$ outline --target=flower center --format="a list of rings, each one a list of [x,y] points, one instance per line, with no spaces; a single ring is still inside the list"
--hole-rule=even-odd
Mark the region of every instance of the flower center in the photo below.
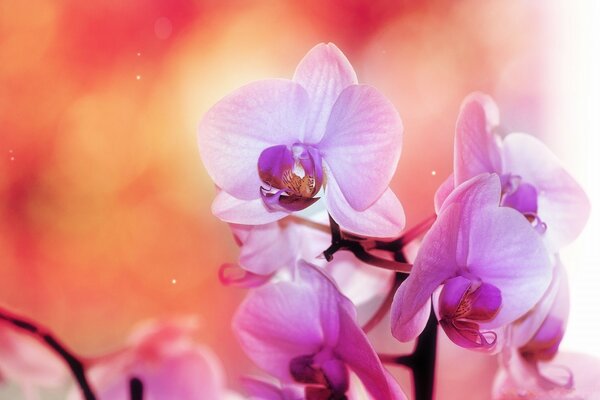
[[[447,280],[440,294],[439,301],[440,323],[450,339],[460,346],[468,348],[490,348],[495,344],[496,336],[494,332],[480,332],[479,323],[492,320],[500,309],[502,302],[501,294],[498,288],[490,284],[470,280],[461,276]]]
[[[522,181],[521,176],[512,174],[506,174],[501,176],[502,188],[502,192],[501,205],[507,207],[513,208],[522,213],[525,217],[532,225],[538,233],[543,234],[547,228],[546,224],[541,220],[538,214],[538,193],[536,188],[531,184]]]
[[[346,365],[340,360],[334,357],[332,351],[322,351],[316,354],[298,356],[291,360],[289,366],[290,373],[296,382],[307,385],[305,389],[306,399],[337,399],[341,400],[347,398],[345,394],[349,387],[349,374]]]
[[[297,143],[290,147],[283,145],[269,147],[262,152],[258,161],[258,170],[260,178],[268,187],[260,187],[262,199],[269,210],[276,211],[285,211],[289,212],[302,210],[318,200],[316,196],[323,184],[323,174],[320,154],[315,148]]]

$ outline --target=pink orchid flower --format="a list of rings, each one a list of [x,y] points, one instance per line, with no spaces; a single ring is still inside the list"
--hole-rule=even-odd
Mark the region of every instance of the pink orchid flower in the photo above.
[[[284,383],[296,383],[305,385],[305,395],[307,399],[330,398],[342,398],[347,395],[350,389],[351,376],[356,375],[374,399],[404,399],[404,395],[394,380],[390,379],[364,333],[356,323],[356,310],[350,301],[340,294],[334,283],[315,267],[302,262],[297,266],[295,280],[272,283],[256,289],[243,301],[233,320],[234,331],[244,351],[258,366]]]
[[[213,203],[213,213],[226,222],[250,225],[264,224],[278,220],[294,212],[307,208],[323,196],[330,214],[347,231],[366,236],[389,237],[398,235],[406,223],[400,201],[388,187],[400,157],[403,128],[400,117],[390,102],[374,88],[357,84],[356,74],[342,52],[334,44],[319,44],[308,53],[299,64],[292,80],[274,79],[258,81],[239,88],[212,107],[201,121],[198,132],[200,154],[209,175],[221,190]]]
[[[26,332],[17,329],[5,321],[0,320],[0,385],[5,381],[17,383],[21,388],[26,399],[31,400],[40,398],[38,391],[41,387],[54,388],[62,386],[68,381],[70,374],[65,362],[36,337]]]
[[[539,385],[539,380],[530,378],[532,377],[529,364],[523,362],[523,358],[515,357],[511,370],[501,368],[494,381],[492,396],[493,400],[595,400],[600,399],[600,381],[597,376],[600,369],[600,359],[585,354],[569,353],[560,352],[554,359],[552,363],[544,366],[544,371],[546,375],[560,376],[566,382],[574,378],[573,385],[556,385],[552,387],[544,387]]]
[[[263,276],[270,276],[276,273],[292,274],[296,264],[299,259],[305,260],[325,270],[329,276],[333,278],[344,295],[350,298],[355,305],[361,305],[386,292],[392,284],[394,275],[393,271],[372,267],[362,262],[349,252],[339,252],[331,262],[327,262],[322,256],[323,251],[328,248],[331,243],[331,237],[330,233],[310,225],[314,223],[322,227],[328,226],[328,213],[324,210],[313,215],[304,223],[289,219],[285,219],[267,224],[254,226],[229,224],[241,248],[240,255],[238,261],[240,267],[252,274]],[[259,282],[265,284],[267,278]],[[256,281],[255,277],[251,277],[252,282]]]
[[[114,353],[97,359],[88,370],[90,382],[101,400],[130,400],[130,379],[136,377],[142,382],[144,389],[144,398],[151,400],[194,400],[198,399],[217,400],[229,398],[224,386],[223,370],[219,361],[209,348],[195,343],[192,339],[192,335],[198,325],[194,319],[179,319],[167,321],[147,323],[136,330],[130,338],[128,346]],[[81,399],[80,393],[74,390],[70,395],[69,400]]]
[[[547,362],[555,358],[564,334],[569,312],[569,293],[566,272],[564,266],[557,259],[552,282],[541,300],[532,310],[519,320],[509,326],[508,340],[500,358],[501,364],[496,380],[496,391],[500,393],[517,391],[535,393],[567,392],[573,387],[573,376],[567,367],[555,366],[554,370],[548,370],[549,376],[544,375],[542,368]]]
[[[481,173],[498,173],[502,182],[502,205],[517,209],[533,224],[543,237],[548,250],[552,254],[571,242],[581,233],[589,216],[590,208],[589,200],[580,186],[562,166],[560,162],[541,141],[530,135],[519,133],[511,133],[502,139],[493,131],[499,125],[499,114],[497,106],[489,96],[479,93],[473,93],[467,97],[463,103],[457,122],[454,149],[454,174],[443,183],[436,194],[436,209],[440,207],[445,197],[451,192],[452,188]]]
[[[458,186],[442,205],[436,222],[425,236],[416,258],[410,275],[397,291],[392,306],[392,334],[401,341],[408,341],[416,337],[423,329],[429,316],[432,294],[439,289],[439,296],[434,304],[442,327],[451,340],[462,347],[490,351],[495,348],[497,336],[496,330],[516,320],[530,310],[540,300],[551,280],[552,273],[550,259],[541,239],[518,211],[507,207],[499,207],[501,189],[500,178],[494,174],[482,174]]]

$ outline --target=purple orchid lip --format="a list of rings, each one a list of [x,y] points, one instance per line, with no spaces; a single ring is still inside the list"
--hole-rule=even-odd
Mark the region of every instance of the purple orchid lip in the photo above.
[[[264,150],[259,157],[258,168],[260,178],[268,187],[261,187],[260,190],[262,199],[269,210],[290,212],[302,210],[316,202],[319,198],[315,196],[321,188],[323,181],[323,174],[321,158],[319,152],[312,147],[297,143],[289,147],[285,145],[272,146]]]
[[[326,398],[344,399],[349,386],[349,372],[344,362],[334,357],[331,351],[325,351],[312,355],[304,355],[293,358],[290,362],[289,367],[290,373],[296,382],[309,385],[306,389],[314,394],[327,394]],[[324,398],[318,396],[314,398]]]
[[[547,228],[546,223],[541,220],[538,214],[538,191],[535,186],[522,180],[521,176],[513,174],[506,174],[501,176],[502,188],[501,206],[510,207],[522,213],[525,217],[539,234],[545,233]]]
[[[489,283],[473,281],[462,276],[458,276],[447,281],[442,290],[439,297],[440,323],[448,337],[458,345],[469,348],[489,348],[495,344],[496,336],[493,332],[481,332],[477,322],[486,322],[492,320],[498,313],[502,304],[502,297],[499,289]]]

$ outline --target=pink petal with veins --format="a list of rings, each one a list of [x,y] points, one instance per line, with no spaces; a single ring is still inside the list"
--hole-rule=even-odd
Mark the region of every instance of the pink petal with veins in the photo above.
[[[342,90],[351,85],[357,84],[357,77],[351,65],[343,53],[332,43],[320,43],[310,50],[299,63],[294,74],[293,80],[301,85],[308,94],[310,104],[309,107],[305,134],[300,138],[302,142],[310,144],[318,143],[325,133],[326,126],[333,107]]]
[[[337,182],[346,201],[354,210],[363,211],[372,206],[388,187],[398,164],[401,152],[403,127],[399,114],[388,100],[374,88],[364,85],[352,85],[343,90],[333,107],[327,126],[326,132],[318,147],[329,168],[327,176],[328,181],[333,179]]]

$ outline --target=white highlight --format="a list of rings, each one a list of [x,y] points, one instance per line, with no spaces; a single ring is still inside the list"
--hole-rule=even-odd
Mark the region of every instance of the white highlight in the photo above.
[[[551,5],[554,19],[550,21],[556,30],[556,37],[547,40],[548,64],[554,68],[548,77],[548,83],[554,92],[548,112],[548,124],[549,144],[586,191],[592,204],[591,216],[583,233],[574,243],[560,253],[569,277],[571,293],[571,312],[566,334],[560,349],[587,353],[600,358],[600,320],[597,316],[600,309],[600,252],[598,248],[600,237],[600,180],[598,176],[600,169],[600,124],[599,120],[600,100],[600,40],[600,1],[573,1],[562,0]]]

